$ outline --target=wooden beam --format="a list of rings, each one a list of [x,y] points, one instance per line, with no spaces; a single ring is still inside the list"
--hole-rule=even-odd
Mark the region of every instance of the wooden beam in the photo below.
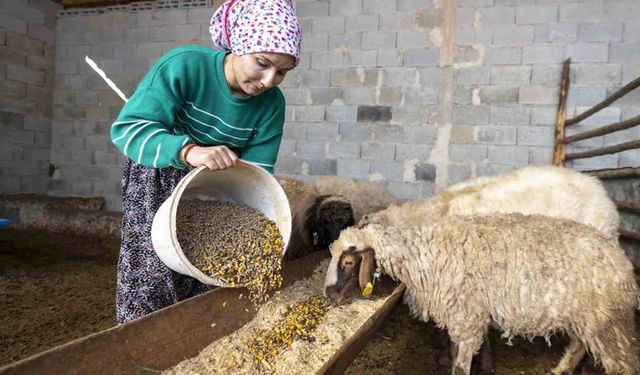
[[[608,134],[613,132],[630,128],[640,125],[640,115],[633,118],[623,121],[600,127],[600,128],[587,131],[570,136],[566,137],[562,142],[566,144],[572,143],[578,141]]]
[[[632,149],[640,148],[640,140],[636,140],[611,146],[593,150],[568,154],[565,156],[566,160],[571,160],[580,159],[603,155],[616,153]]]
[[[601,110],[625,95],[629,92],[640,86],[640,76],[623,87],[601,102],[594,106],[588,110],[573,118],[566,121],[567,126],[575,124],[587,118]]]
[[[600,179],[610,179],[629,178],[640,177],[640,168],[635,168],[628,167],[624,168],[616,168],[596,170],[586,170],[581,172],[591,175]]]
[[[620,236],[624,239],[631,240],[640,242],[640,233],[635,232],[627,230],[621,229],[619,230]]]
[[[629,201],[623,201],[613,200],[618,210],[623,211],[636,213],[640,213],[640,203]]]
[[[569,87],[570,71],[570,67],[571,59],[567,59],[563,64],[563,68],[562,72],[558,106],[556,121],[553,161],[553,165],[558,166],[564,166],[566,161],[565,157],[566,153],[566,147],[564,142],[565,132],[566,108]]]

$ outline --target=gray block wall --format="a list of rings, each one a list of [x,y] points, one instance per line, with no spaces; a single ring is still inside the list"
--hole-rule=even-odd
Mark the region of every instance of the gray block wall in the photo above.
[[[582,111],[640,74],[640,3],[634,0],[555,1],[551,0],[338,0],[296,1],[304,36],[300,67],[290,73],[281,86],[287,100],[287,118],[276,173],[306,179],[319,175],[336,174],[375,182],[401,199],[419,198],[458,181],[475,176],[504,172],[528,164],[550,164],[561,64],[565,58],[573,58],[568,115]],[[133,3],[125,6],[59,12],[56,30],[55,76],[50,144],[52,173],[47,192],[57,195],[105,196],[109,209],[120,207],[120,176],[123,159],[108,139],[110,125],[121,108],[122,102],[83,61],[89,54],[129,96],[150,64],[174,46],[189,43],[209,45],[208,21],[217,5],[209,0],[182,0]],[[638,91],[579,126],[569,129],[570,133],[639,115]],[[576,161],[573,166],[579,169],[640,165],[640,152],[629,151],[616,155]],[[640,137],[640,128],[575,144],[569,151],[578,151]]]
[[[0,4],[0,193],[46,193],[49,173],[50,146],[51,140],[52,96],[54,79],[55,26],[57,13],[61,6],[49,0],[2,0]]]

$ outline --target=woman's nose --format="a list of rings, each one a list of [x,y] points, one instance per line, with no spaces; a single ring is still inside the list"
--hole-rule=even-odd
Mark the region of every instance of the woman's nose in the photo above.
[[[275,82],[275,77],[276,75],[275,70],[268,70],[270,71],[266,72],[262,80],[261,81],[262,85],[266,88],[270,88],[274,86]]]

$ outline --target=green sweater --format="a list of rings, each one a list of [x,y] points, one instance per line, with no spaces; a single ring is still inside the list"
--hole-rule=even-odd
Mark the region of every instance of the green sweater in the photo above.
[[[148,167],[161,168],[167,167],[186,168],[185,164],[180,160],[179,151],[185,145],[193,143],[203,146],[225,145],[239,153],[242,159],[256,163],[272,173],[282,136],[285,110],[285,100],[280,90],[276,86],[255,97],[239,98],[233,96],[225,80],[223,65],[225,52],[201,46],[184,46],[172,50],[159,59],[141,81],[136,91],[124,106],[111,130],[111,139],[118,149],[133,161]]]

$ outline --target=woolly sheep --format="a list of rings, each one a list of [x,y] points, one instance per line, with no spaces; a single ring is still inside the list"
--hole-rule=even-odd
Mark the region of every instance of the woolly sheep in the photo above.
[[[638,375],[640,370],[634,327],[634,309],[640,299],[631,264],[619,246],[592,228],[572,221],[536,215],[496,214],[487,216],[457,216],[443,217],[426,225],[404,226],[386,226],[371,224],[361,229],[346,228],[330,248],[332,259],[325,281],[326,295],[336,297],[331,291],[337,285],[339,265],[345,258],[356,254],[363,259],[359,269],[350,269],[365,281],[369,279],[374,257],[383,272],[403,282],[409,291],[407,301],[412,315],[423,320],[433,319],[438,326],[446,328],[458,349],[452,373],[469,375],[473,353],[478,351],[491,321],[495,321],[508,337],[518,335],[527,337],[542,336],[546,338],[558,332],[564,332],[572,339],[563,357],[551,374],[571,374],[587,350],[603,365],[608,374]],[[357,286],[352,292],[359,293]]]
[[[548,166],[529,166],[511,172],[501,176],[477,178],[454,185],[427,199],[409,202],[401,206],[393,205],[374,214],[364,216],[359,223],[360,227],[370,223],[421,223],[427,220],[433,220],[444,215],[467,215],[474,214],[507,213],[537,214],[569,219],[589,225],[599,230],[613,241],[617,241],[620,218],[616,208],[598,179],[567,168]]]

